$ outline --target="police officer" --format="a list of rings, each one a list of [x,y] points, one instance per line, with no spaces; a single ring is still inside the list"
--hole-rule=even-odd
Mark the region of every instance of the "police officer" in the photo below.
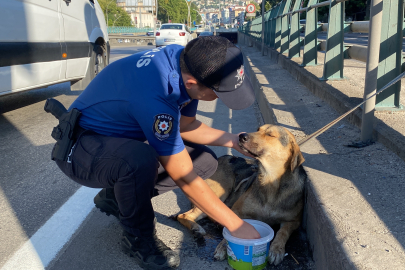
[[[89,85],[73,103],[69,109],[75,108],[81,111],[80,126],[75,134],[75,142],[66,162],[57,160],[57,164],[64,173],[79,184],[95,188],[103,188],[94,199],[97,208],[106,213],[114,215],[119,219],[123,228],[122,245],[123,252],[134,256],[140,266],[146,269],[164,269],[177,267],[180,262],[179,256],[155,236],[155,217],[151,202],[151,198],[178,187],[184,192],[191,201],[209,216],[228,229],[234,237],[250,239],[261,237],[254,227],[240,219],[215,195],[203,180],[211,176],[217,168],[216,156],[206,145],[230,147],[245,154],[238,145],[238,134],[233,134],[208,127],[196,119],[198,100],[212,101],[219,97],[230,109],[243,109],[249,107],[254,101],[254,95],[251,84],[244,72],[242,52],[228,40],[217,36],[193,39],[185,46],[171,45],[136,54],[119,60],[107,66]]]

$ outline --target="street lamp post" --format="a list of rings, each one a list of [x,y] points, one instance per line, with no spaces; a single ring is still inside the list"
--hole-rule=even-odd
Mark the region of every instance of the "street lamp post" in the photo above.
[[[191,0],[185,0],[187,4],[188,8],[188,15],[187,19],[188,23],[188,27],[190,27],[190,22],[191,18],[190,11]]]
[[[169,15],[166,9],[162,7],[159,7],[166,11],[168,23],[169,23]]]
[[[156,1],[156,16],[154,24],[154,36],[156,36],[156,27],[157,23],[158,11],[158,0],[154,0]]]
[[[107,23],[107,28],[108,26],[108,6],[115,0],[112,0],[107,4],[106,9]]]
[[[123,15],[119,15],[117,18],[116,14],[114,15],[115,19],[113,23],[113,28],[115,24],[115,22]]]

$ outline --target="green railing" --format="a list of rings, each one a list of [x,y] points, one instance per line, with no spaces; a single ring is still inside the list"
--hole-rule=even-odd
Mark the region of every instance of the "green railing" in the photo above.
[[[320,0],[309,0],[306,8],[300,8],[305,0],[284,0],[264,14],[264,26],[262,26],[262,16],[258,17],[239,28],[239,32],[243,33],[252,40],[259,43],[263,42],[269,48],[276,50],[290,58],[301,57],[301,49],[303,45],[302,66],[317,65],[317,53],[321,50],[325,51],[325,56],[322,80],[344,79],[344,59],[353,56],[359,49],[350,51],[351,45],[344,45],[344,32],[368,32],[368,25],[364,28],[364,22],[344,22],[344,0],[336,0],[317,2]],[[380,46],[377,87],[377,91],[401,73],[403,69],[402,45],[404,29],[404,0],[383,0],[383,7]],[[401,109],[400,96],[401,83],[399,82],[376,97],[376,109]],[[323,6],[329,6],[329,15],[328,24],[318,24],[318,15],[317,9]],[[323,29],[327,31],[327,40],[321,44],[318,42],[317,33]],[[300,14],[306,12],[306,20],[305,25],[300,25]],[[300,32],[305,30],[304,38],[300,39]],[[264,34],[262,42],[262,27],[264,27]]]

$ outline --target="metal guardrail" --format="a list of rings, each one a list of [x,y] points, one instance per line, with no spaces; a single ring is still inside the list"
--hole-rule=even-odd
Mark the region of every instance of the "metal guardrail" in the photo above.
[[[264,43],[264,45],[292,58],[301,56],[301,49],[303,45],[302,66],[317,65],[317,56],[318,50],[325,51],[325,56],[322,80],[344,79],[344,59],[351,58],[366,62],[367,56],[367,47],[350,44],[344,44],[344,32],[369,33],[369,22],[344,22],[344,0],[335,0],[319,2],[319,0],[309,0],[306,8],[300,8],[305,0],[284,0],[264,14],[264,25],[262,25],[262,16],[258,17],[239,28],[240,32],[245,34],[254,42]],[[401,73],[403,66],[402,46],[404,27],[404,0],[383,0],[382,11],[382,20],[377,85],[377,91]],[[400,95],[401,83],[399,82],[386,90],[376,98],[376,110],[394,110],[403,108],[400,102]],[[318,25],[318,7],[329,6],[329,13],[328,23]],[[302,41],[299,34],[303,29],[298,21],[302,12],[306,12],[306,22],[304,27],[305,35]],[[327,41],[318,42],[317,33],[321,31],[327,31]],[[264,27],[264,35],[262,39],[262,27]]]
[[[118,35],[110,34],[109,37],[110,46],[126,46],[147,45],[155,45],[155,37],[151,36],[152,37],[146,36],[140,36]]]
[[[127,26],[108,26],[107,29],[108,33],[111,34],[115,34],[134,33],[145,33],[149,31],[150,31],[154,30],[148,27],[144,28],[139,28]]]
[[[154,29],[148,27],[144,28],[140,28],[127,26],[108,26],[107,28],[108,34],[120,34],[139,33],[144,33],[155,30]],[[194,31],[198,28],[194,27],[189,29],[192,31]]]

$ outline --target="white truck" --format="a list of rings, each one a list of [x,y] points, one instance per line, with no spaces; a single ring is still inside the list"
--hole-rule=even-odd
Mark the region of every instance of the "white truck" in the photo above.
[[[38,88],[69,81],[73,90],[83,90],[89,83],[109,62],[109,41],[105,19],[97,0],[0,0],[0,95]]]

